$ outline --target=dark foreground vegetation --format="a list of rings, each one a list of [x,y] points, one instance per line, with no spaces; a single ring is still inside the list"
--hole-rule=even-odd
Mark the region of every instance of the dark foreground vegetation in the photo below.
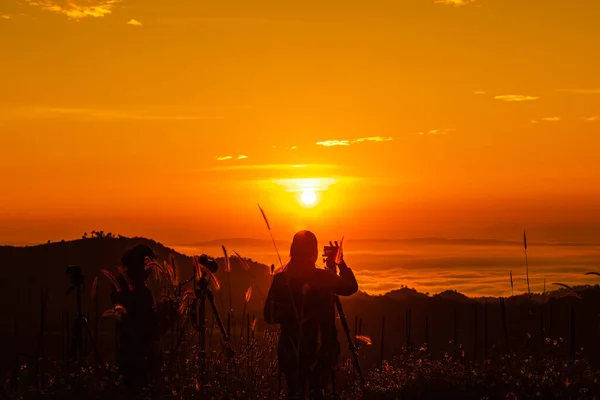
[[[227,351],[209,308],[206,313],[207,329],[203,352],[199,334],[192,324],[186,324],[193,312],[184,306],[192,296],[183,284],[191,274],[192,260],[146,238],[96,237],[75,241],[20,248],[0,247],[1,295],[4,312],[0,336],[2,370],[7,371],[0,398],[216,398],[279,398],[286,383],[279,380],[275,355],[277,331],[262,324],[262,306],[270,281],[269,267],[235,256],[218,259],[220,288],[213,287],[217,305],[232,340],[233,352]],[[567,289],[551,293],[516,296],[506,299],[472,299],[450,291],[433,297],[405,288],[376,297],[360,293],[343,302],[367,382],[363,388],[346,350],[336,382],[337,396],[342,398],[389,399],[435,398],[492,399],[591,399],[599,395],[600,354],[598,314],[600,310],[600,289],[596,287],[576,288],[577,296]],[[154,385],[142,392],[131,393],[124,386],[114,362],[116,312],[112,311],[108,296],[111,283],[100,269],[115,273],[123,250],[140,243],[150,244],[156,251],[160,260],[168,260],[162,275],[158,274],[149,282],[156,298],[175,303],[179,310],[177,321],[161,340],[163,358]],[[69,354],[75,306],[73,295],[64,293],[70,283],[64,269],[71,264],[81,265],[86,280],[82,297],[82,308],[98,346],[85,338],[82,355]]]
[[[561,344],[548,341],[548,355],[536,357],[517,352],[477,365],[453,358],[446,353],[435,360],[425,346],[413,352],[394,357],[368,372],[366,386],[361,388],[349,358],[343,364],[337,378],[342,381],[336,397],[351,399],[424,399],[428,398],[467,399],[593,399],[599,392],[600,371],[591,367],[586,360],[578,356],[568,359],[553,356],[552,351]],[[277,367],[270,354],[276,337],[267,335],[266,339],[253,341],[229,360],[219,351],[209,351],[201,358],[195,345],[183,347],[174,354],[166,353],[160,376],[150,388],[137,392],[130,392],[124,386],[117,369],[109,364],[94,364],[92,359],[66,365],[41,358],[38,363],[21,365],[20,370],[7,380],[2,398],[34,399],[39,398],[76,399],[164,398],[175,399],[207,398],[226,399],[247,399],[284,398],[278,390]]]

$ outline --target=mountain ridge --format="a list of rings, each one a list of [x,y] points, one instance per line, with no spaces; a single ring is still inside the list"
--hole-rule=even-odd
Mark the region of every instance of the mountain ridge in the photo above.
[[[523,246],[523,241],[517,241],[498,239],[455,238],[429,237],[423,237],[419,238],[393,239],[353,239],[349,238],[345,239],[345,243],[378,244],[390,244],[415,243],[427,245],[458,245],[491,246]],[[170,244],[173,246],[196,247],[209,246],[219,246],[224,244],[245,246],[249,247],[272,246],[272,241],[267,239],[249,238],[224,238],[188,243]],[[586,242],[576,242],[528,241],[528,246],[545,246],[586,247],[600,247],[600,243]],[[289,245],[292,241],[280,240],[274,241],[279,245]]]

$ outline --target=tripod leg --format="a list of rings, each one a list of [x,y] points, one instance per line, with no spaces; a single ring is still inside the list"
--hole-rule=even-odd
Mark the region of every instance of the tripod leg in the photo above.
[[[76,318],[73,324],[71,340],[69,352],[69,355],[72,360],[78,360],[78,351],[80,346],[81,338],[81,334],[80,321]]]
[[[85,328],[86,334],[86,335],[93,347],[96,364],[102,363],[101,359],[100,358],[96,339],[93,336],[89,325],[86,320],[83,324]]]
[[[206,294],[201,296],[199,303],[198,317],[199,337],[199,347],[200,351],[199,356],[199,363],[201,374],[202,381],[204,382],[206,377],[206,350],[205,346],[206,342],[206,321],[205,312]]]
[[[332,387],[331,391],[332,395],[335,395],[336,393],[336,373],[334,369],[332,367],[331,374],[331,383]]]
[[[213,314],[215,317],[220,330],[225,342],[229,345],[229,338],[223,324],[219,314],[218,310],[214,301],[214,297],[211,291],[207,289],[206,293],[213,312]]]
[[[336,296],[335,301],[338,312],[342,326],[344,330],[353,359],[355,367],[358,373],[361,382],[364,388],[365,384],[364,377],[359,363],[357,351],[353,341],[351,337],[349,328],[341,302],[338,296]]]
[[[231,358],[235,355],[235,351],[233,349],[229,340],[229,337],[226,332],[217,309],[212,292],[207,287],[206,294],[213,311],[213,315],[214,315],[217,321],[220,330],[224,339],[225,345],[225,351],[226,357]],[[238,367],[236,363],[232,363],[234,370],[237,375],[238,372]]]
[[[206,296],[202,296],[200,300],[198,317],[199,321],[198,325],[200,329],[199,330],[200,352],[204,355],[206,343],[206,325],[205,308]]]

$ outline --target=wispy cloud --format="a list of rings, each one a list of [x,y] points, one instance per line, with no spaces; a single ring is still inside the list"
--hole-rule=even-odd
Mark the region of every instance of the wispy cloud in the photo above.
[[[556,122],[561,121],[561,117],[545,117],[540,119],[543,121],[554,122]]]
[[[315,143],[318,145],[327,147],[340,146],[349,146],[351,141],[347,140],[328,140],[326,141],[322,141]]]
[[[300,170],[304,171],[313,170],[322,172],[324,170],[335,169],[339,169],[340,166],[328,164],[249,164],[243,165],[226,165],[210,167],[202,169],[202,171],[222,171],[245,170],[277,171],[286,170]]]
[[[516,102],[531,101],[539,99],[539,97],[530,96],[522,95],[499,95],[501,96],[496,96],[494,97],[495,99],[504,101],[509,102]]]
[[[476,2],[476,0],[436,0],[434,1],[436,4],[440,4],[451,5],[457,7],[465,6],[472,3]]]
[[[600,88],[593,88],[591,89],[557,89],[557,91],[564,92],[579,94],[600,94]]]
[[[484,91],[474,91],[474,94],[481,95],[486,94],[486,92]]]
[[[128,25],[137,26],[142,26],[142,23],[135,19],[132,19],[127,22]]]
[[[600,116],[592,116],[590,117],[584,118],[585,121],[592,122],[598,121],[600,120]]]
[[[0,14],[0,19],[10,19],[11,17],[10,15],[2,14]]]
[[[531,120],[530,123],[535,124],[539,123],[538,122],[537,120]]]
[[[241,160],[246,159],[249,157],[245,155],[239,155],[235,157],[227,155],[228,156],[225,156],[217,157],[217,160],[220,161],[233,160],[233,159],[237,160]]]
[[[374,136],[369,137],[362,137],[357,139],[351,140],[332,140],[322,141],[315,143],[318,145],[327,147],[340,146],[348,146],[355,143],[370,142],[378,142],[391,141],[394,139],[390,137]]]
[[[0,110],[0,118],[19,119],[65,119],[88,120],[134,120],[175,121],[194,120],[223,119],[220,115],[211,113],[203,114],[180,114],[177,109],[172,109],[173,113],[165,114],[157,113],[156,107],[143,107],[112,109],[78,108],[59,107],[31,106],[7,110]],[[160,111],[164,112],[168,111],[168,107],[160,107]]]
[[[346,24],[343,20],[329,20],[301,19],[250,17],[230,16],[211,17],[206,16],[181,16],[177,17],[163,17],[153,20],[153,23],[164,24],[197,24],[220,25],[253,25],[276,26],[338,26]]]
[[[338,182],[338,180],[333,178],[304,178],[300,179],[288,179],[274,180],[274,182],[285,187],[287,191],[292,192],[300,192],[309,189],[317,191],[323,191],[327,190],[330,186]]]
[[[425,132],[419,132],[419,135],[445,135],[450,133],[451,132],[456,131],[456,129],[435,129]]]
[[[370,137],[367,137],[359,138],[353,141],[352,143],[361,142],[377,142],[390,141],[394,140],[390,137],[374,136]]]
[[[74,19],[80,19],[88,17],[103,17],[111,13],[113,9],[122,0],[23,0],[28,4],[43,10],[62,14]]]

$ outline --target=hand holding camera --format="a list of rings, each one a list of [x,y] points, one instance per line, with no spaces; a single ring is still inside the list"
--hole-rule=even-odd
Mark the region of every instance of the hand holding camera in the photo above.
[[[337,272],[337,267],[344,268],[346,267],[345,263],[343,259],[343,249],[342,251],[343,238],[340,245],[336,240],[333,244],[330,240],[329,246],[325,246],[323,253],[324,261],[326,264],[327,269]]]

